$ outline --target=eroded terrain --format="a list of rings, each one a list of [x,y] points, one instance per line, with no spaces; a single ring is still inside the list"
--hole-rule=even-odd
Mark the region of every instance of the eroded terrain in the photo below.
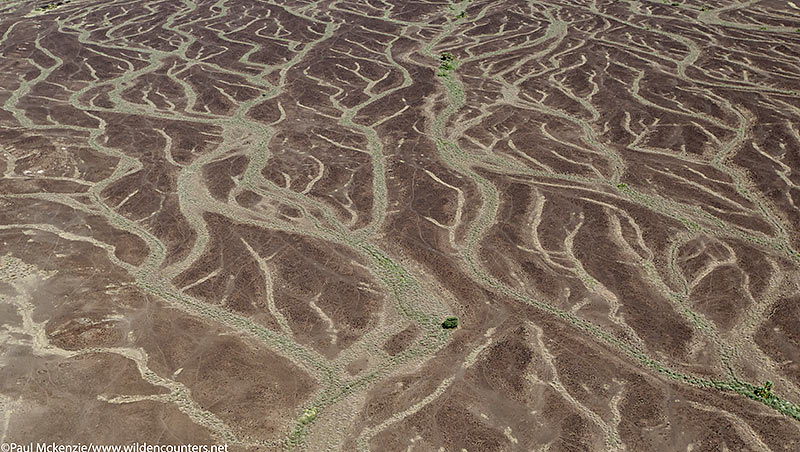
[[[520,0],[448,2],[403,0],[76,0],[54,3],[8,0],[0,3],[0,392],[2,442],[121,443],[226,443],[236,450],[519,451],[790,451],[800,447],[800,3],[779,1]],[[441,321],[458,315],[458,329],[442,329]]]

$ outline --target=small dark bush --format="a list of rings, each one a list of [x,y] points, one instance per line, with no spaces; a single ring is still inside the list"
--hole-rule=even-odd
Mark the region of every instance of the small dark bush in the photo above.
[[[450,329],[457,328],[459,322],[457,317],[447,317],[441,325],[443,329]]]

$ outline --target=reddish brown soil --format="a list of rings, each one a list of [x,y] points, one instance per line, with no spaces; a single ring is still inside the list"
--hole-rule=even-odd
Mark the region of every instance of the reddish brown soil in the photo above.
[[[800,11],[794,2],[658,1],[404,1],[388,0],[264,1],[74,0],[60,5],[10,0],[0,3],[0,438],[0,442],[227,444],[234,450],[451,451],[780,451],[800,449],[800,127]],[[442,329],[443,319],[455,315],[459,328]],[[775,383],[770,395],[758,389],[766,380]]]

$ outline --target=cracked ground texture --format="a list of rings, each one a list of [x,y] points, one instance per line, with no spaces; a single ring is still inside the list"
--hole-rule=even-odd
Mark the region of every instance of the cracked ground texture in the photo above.
[[[409,0],[82,0],[56,3],[2,0],[0,12],[0,442],[228,444],[232,450],[383,451],[800,451],[800,59],[800,1],[476,0],[455,3]],[[459,328],[444,330],[441,321],[458,315]]]

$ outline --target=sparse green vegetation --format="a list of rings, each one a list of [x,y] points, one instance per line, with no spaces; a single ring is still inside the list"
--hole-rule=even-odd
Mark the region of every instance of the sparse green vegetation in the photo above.
[[[297,446],[302,443],[304,438],[307,433],[309,426],[316,418],[318,414],[318,410],[316,406],[312,406],[304,411],[298,421],[297,428],[286,438],[286,445],[288,449],[293,450]]]
[[[303,424],[307,424],[311,422],[317,417],[318,411],[316,407],[312,407],[307,409],[306,409],[303,414],[300,418],[300,423]]]
[[[439,70],[437,74],[438,76],[443,77],[449,75],[449,73],[455,69],[454,60],[455,62],[455,57],[452,53],[448,52],[442,52],[439,57],[440,63]]]
[[[618,185],[617,183],[617,188],[621,190],[626,189],[628,188],[627,184],[623,183],[619,183]]]
[[[766,381],[763,387],[758,387],[753,390],[755,395],[764,399],[770,399],[774,397],[772,390],[774,386],[771,381]]]
[[[693,231],[702,231],[702,227],[697,223],[693,221],[684,218],[680,218],[679,221],[681,221],[688,230]]]
[[[453,329],[458,327],[459,321],[457,317],[447,317],[442,323],[441,325],[443,329]]]
[[[468,15],[467,14],[466,10],[462,10],[456,17],[460,19],[463,18],[464,18]]]
[[[61,6],[70,2],[70,0],[66,0],[62,1],[52,2],[44,6],[43,6],[36,8],[36,11],[43,12],[49,11]]]

